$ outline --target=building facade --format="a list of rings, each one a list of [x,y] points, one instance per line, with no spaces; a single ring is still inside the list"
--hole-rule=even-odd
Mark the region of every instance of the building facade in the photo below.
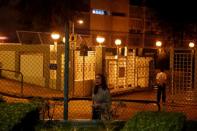
[[[90,0],[90,8],[89,12],[84,12],[82,13],[84,18],[85,18],[85,24],[82,26],[76,25],[76,32],[84,34],[91,34],[91,38],[92,38],[90,45],[93,43],[93,46],[97,44],[94,38],[98,36],[103,36],[106,40],[104,44],[108,47],[115,47],[114,40],[118,38],[122,40],[122,46],[135,47],[153,47],[155,46],[155,42],[156,40],[160,40],[162,39],[161,34],[161,29],[158,22],[155,12],[149,8],[142,6],[130,5],[129,0]]]

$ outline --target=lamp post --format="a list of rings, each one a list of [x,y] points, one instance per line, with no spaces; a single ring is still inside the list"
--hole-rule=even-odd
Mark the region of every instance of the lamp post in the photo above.
[[[119,70],[119,61],[118,63],[119,55],[119,49],[122,49],[118,47],[122,44],[122,43],[121,39],[116,39],[114,42],[116,46],[117,50],[116,61],[117,59],[116,63],[117,62],[116,66],[117,64],[116,73],[117,71],[116,75],[117,73],[116,80],[116,88],[118,84]]]
[[[60,37],[60,34],[56,32],[54,32],[51,34],[51,37],[54,41],[54,51],[57,52],[57,41]]]
[[[115,42],[114,42],[117,48],[117,56],[119,56],[120,51],[119,50],[119,46],[120,46],[122,42],[121,39],[116,39]]]
[[[155,44],[158,49],[158,58],[161,59],[162,55],[162,47],[161,49],[162,45],[162,42],[159,40],[157,40]]]
[[[72,95],[74,96],[75,88],[75,82],[74,84],[75,78],[75,56],[76,42],[76,37],[77,37],[75,33],[75,21],[73,21],[71,22],[72,26],[71,38],[70,42],[71,40],[70,47],[70,52],[71,50],[70,55],[70,60],[71,58],[70,62],[71,66],[70,71],[71,77],[70,84],[73,89],[72,91]],[[76,21],[77,26],[78,25],[81,25],[85,22],[81,19],[80,19]]]
[[[103,46],[101,45],[105,42],[105,38],[101,36],[97,36],[96,40],[99,44],[99,46]]]
[[[64,66],[65,64],[64,69],[64,120],[68,120],[68,92],[69,88],[68,90],[69,84],[69,20],[66,20],[65,23],[65,49],[64,53],[65,51]]]
[[[194,42],[189,42],[189,47],[192,49],[192,59],[194,59],[192,61],[194,60],[194,65],[197,65],[197,61],[195,61],[196,57],[197,57],[197,54],[196,54],[196,47],[195,47],[195,43]],[[194,84],[192,85],[192,88],[196,86],[196,79],[195,78],[197,77],[195,72],[196,72],[197,69],[196,66],[194,66],[194,68],[192,68],[191,72],[193,72],[192,75],[194,75]],[[194,95],[194,100],[196,100],[197,99],[197,95],[196,94]],[[196,88],[194,88],[194,91],[197,91],[197,89]],[[192,62],[193,63],[193,62]]]
[[[74,37],[74,22],[69,20],[69,18],[67,18],[67,20],[65,22],[65,38],[64,36],[65,43],[65,47],[64,51],[65,53],[64,66],[65,64],[64,69],[64,120],[68,120],[68,97],[69,83],[70,85],[69,80],[69,67],[70,59],[69,61],[70,54],[69,56],[70,51],[69,53],[70,45],[69,39],[70,27],[71,22],[72,24],[72,34]],[[84,20],[82,20],[78,23],[83,23],[82,21]],[[69,11],[69,7],[67,11],[68,13]]]
[[[51,35],[52,40],[53,38],[54,44],[52,45],[50,45],[50,74],[51,84],[52,88],[56,88],[56,86],[55,86],[57,82],[56,83],[57,77],[57,42],[60,37],[60,34],[56,32],[53,32]]]
[[[191,53],[192,53],[191,57],[191,61],[192,61],[194,60],[196,55],[194,54],[196,54],[195,51],[195,43],[193,42],[189,42],[189,48],[191,48]],[[191,72],[196,72],[195,71],[196,70],[195,65],[193,69],[192,67],[191,69]],[[194,73],[191,74],[195,76],[193,77],[196,77],[195,74],[196,73],[192,74]],[[192,85],[194,84],[191,85],[193,89],[193,85],[194,87],[195,85],[196,84]],[[194,83],[196,82],[194,79]],[[193,64],[196,65],[196,63]],[[192,66],[192,65],[191,63],[191,68]],[[193,61],[195,62],[197,61]],[[194,63],[192,62],[190,62],[192,63]],[[194,69],[194,71],[192,70]]]
[[[162,42],[158,40],[157,40],[155,44],[156,44],[156,46],[158,49],[158,56],[160,57],[162,52],[161,45],[162,47]]]
[[[103,74],[104,72],[104,70],[105,64],[103,60],[105,56],[105,49],[104,51],[105,47],[102,45],[105,41],[105,37],[101,36],[97,36],[96,38],[96,42],[99,43],[98,47],[97,45],[95,50],[96,58],[96,64],[95,62],[96,66],[96,67],[95,71],[97,75],[99,72],[99,74]]]

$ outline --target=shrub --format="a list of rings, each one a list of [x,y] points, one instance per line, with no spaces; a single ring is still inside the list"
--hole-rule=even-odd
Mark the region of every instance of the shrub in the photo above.
[[[32,129],[34,125],[39,118],[39,111],[38,113],[37,108],[34,104],[20,103],[11,104],[5,103],[0,103],[0,123],[0,127],[1,131],[16,130],[21,130]]]
[[[140,112],[135,115],[127,122],[122,130],[123,131],[182,131],[184,127],[184,122],[185,124],[186,117],[183,113],[167,112]]]
[[[38,123],[36,127],[35,126],[35,131],[72,131],[71,128],[71,124],[69,123],[64,123],[60,121],[40,121],[39,125]]]

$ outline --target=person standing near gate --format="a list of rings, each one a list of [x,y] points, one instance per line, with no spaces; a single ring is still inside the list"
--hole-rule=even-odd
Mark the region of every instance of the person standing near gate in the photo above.
[[[92,119],[97,120],[103,120],[103,114],[106,114],[107,111],[108,113],[111,107],[111,97],[109,89],[107,85],[106,80],[104,76],[105,75],[100,74],[97,74],[95,78],[95,86],[93,90],[92,98],[93,102]]]
[[[162,67],[158,73],[157,72],[156,78],[156,82],[158,87],[157,96],[157,102],[160,103],[160,100],[162,96],[162,101],[163,105],[165,105],[166,99],[166,88],[167,78],[167,74],[165,73],[163,68]]]

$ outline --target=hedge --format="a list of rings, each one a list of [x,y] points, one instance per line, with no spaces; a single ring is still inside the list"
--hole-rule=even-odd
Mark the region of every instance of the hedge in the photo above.
[[[0,127],[1,131],[5,131],[26,130],[33,130],[33,129],[35,125],[39,119],[39,110],[38,112],[37,107],[35,104],[27,103],[17,103],[13,104],[4,103],[0,103],[0,123]]]
[[[174,112],[152,112],[148,111],[146,112],[139,112],[134,115],[131,119],[127,121],[125,125],[121,131],[182,131],[185,127],[186,116],[182,113]]]

